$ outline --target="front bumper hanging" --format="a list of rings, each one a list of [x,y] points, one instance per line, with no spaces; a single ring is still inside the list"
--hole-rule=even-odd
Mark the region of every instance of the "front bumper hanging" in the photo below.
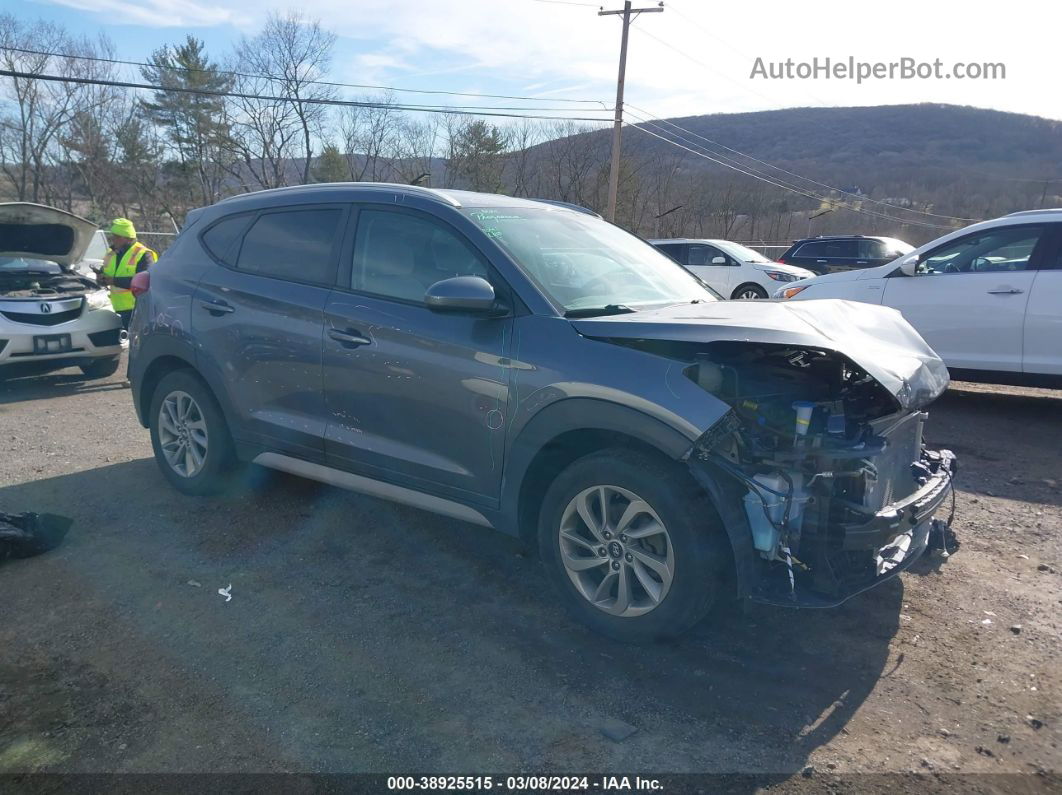
[[[808,564],[799,563],[795,586],[791,583],[783,563],[759,560],[751,569],[756,573],[743,594],[754,601],[776,605],[815,608],[833,607],[896,576],[909,568],[932,546],[940,546],[938,539],[951,538],[951,542],[944,541],[945,550],[958,548],[949,523],[933,517],[947,500],[953,496],[954,456],[950,451],[925,451],[919,464],[926,472],[925,481],[915,492],[882,508],[867,521],[825,524],[809,540],[815,546],[802,548],[798,557]]]

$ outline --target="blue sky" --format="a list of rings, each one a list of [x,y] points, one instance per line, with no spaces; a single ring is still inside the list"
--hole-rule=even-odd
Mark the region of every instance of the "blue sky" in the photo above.
[[[869,105],[927,101],[974,105],[1062,119],[1062,92],[1058,92],[1057,26],[1028,24],[1048,12],[1051,4],[1029,0],[1014,0],[994,11],[990,27],[974,5],[918,0],[895,0],[887,5],[824,0],[812,5],[776,0],[724,4],[714,0],[668,0],[664,13],[643,15],[632,28],[628,69],[628,102],[660,117],[813,105]],[[620,27],[616,17],[600,17],[592,0],[568,0],[573,4],[530,0],[301,0],[296,7],[338,33],[332,79],[409,88],[528,95],[544,98],[588,99],[612,103]],[[294,4],[255,0],[31,0],[13,5],[3,0],[8,10],[23,19],[46,18],[88,35],[104,32],[114,41],[120,57],[139,61],[161,44],[181,40],[188,32],[203,39],[214,57],[223,58],[237,39],[257,32],[269,10],[285,11]],[[1005,63],[1008,78],[994,81],[922,80],[880,80],[857,85],[854,81],[752,80],[749,76],[757,56],[770,60],[825,58],[886,61],[904,57]],[[404,96],[408,101],[457,101]],[[615,0],[604,0],[608,9],[622,5]]]

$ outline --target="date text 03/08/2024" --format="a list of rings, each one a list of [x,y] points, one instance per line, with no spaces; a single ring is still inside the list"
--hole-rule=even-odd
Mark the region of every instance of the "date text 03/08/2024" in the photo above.
[[[639,776],[610,775],[594,776],[558,776],[538,775],[500,776],[479,776],[442,775],[438,776],[388,776],[386,789],[394,791],[421,791],[425,790],[446,791],[486,791],[495,789],[509,791],[661,791],[663,786],[659,779]]]

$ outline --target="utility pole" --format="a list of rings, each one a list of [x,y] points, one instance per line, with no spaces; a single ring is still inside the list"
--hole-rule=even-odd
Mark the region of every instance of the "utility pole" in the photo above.
[[[633,9],[631,0],[625,0],[623,9],[610,11],[600,10],[598,16],[617,15],[623,14],[623,22],[617,87],[611,157],[608,202],[605,219],[614,223],[617,204],[621,141],[623,117],[623,100],[629,29],[633,14],[660,12],[664,10],[662,1],[657,7]]]

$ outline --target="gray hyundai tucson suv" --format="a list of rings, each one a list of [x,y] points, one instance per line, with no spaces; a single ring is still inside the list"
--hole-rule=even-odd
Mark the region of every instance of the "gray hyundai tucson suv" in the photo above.
[[[702,618],[714,602],[731,595],[782,605],[830,606],[895,575],[948,533],[934,514],[951,492],[952,455],[923,446],[925,409],[949,384],[944,364],[894,309],[838,301],[724,302],[676,263],[636,237],[580,208],[487,194],[383,184],[332,184],[278,189],[235,197],[191,213],[178,239],[151,270],[137,277],[138,306],[132,322],[129,372],[135,406],[165,478],[184,494],[201,495],[224,488],[234,470],[249,462],[386,498],[536,541],[547,570],[568,609],[592,628],[623,641],[643,641],[678,634]]]

